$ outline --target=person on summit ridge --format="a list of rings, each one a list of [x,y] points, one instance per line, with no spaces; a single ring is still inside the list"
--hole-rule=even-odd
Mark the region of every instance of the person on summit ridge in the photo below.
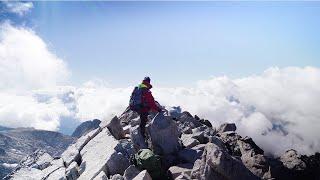
[[[140,127],[142,136],[145,138],[145,127],[148,120],[148,116],[150,111],[158,112],[162,112],[162,109],[159,107],[154,99],[150,90],[153,86],[150,84],[150,80],[151,81],[149,77],[145,77],[142,82],[141,84],[140,84],[134,89],[130,98],[130,102],[129,103],[130,109],[140,114]]]

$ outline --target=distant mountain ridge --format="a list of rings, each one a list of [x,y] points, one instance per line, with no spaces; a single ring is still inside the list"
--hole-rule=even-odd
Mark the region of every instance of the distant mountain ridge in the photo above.
[[[22,159],[35,152],[40,150],[45,152],[54,157],[59,157],[66,148],[78,138],[95,129],[98,128],[101,121],[97,119],[82,122],[73,132],[71,136],[63,134],[59,132],[40,130],[32,128],[13,128],[2,126],[0,126],[0,179],[12,171],[15,167]]]
[[[95,119],[91,121],[87,121],[80,124],[74,131],[71,136],[77,138],[78,138],[84,135],[94,129],[98,128],[100,123],[101,123],[101,121],[97,119]]]

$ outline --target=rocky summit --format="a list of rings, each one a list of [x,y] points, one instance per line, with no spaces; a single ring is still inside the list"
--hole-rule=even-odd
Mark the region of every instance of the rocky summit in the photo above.
[[[224,180],[288,179],[320,179],[320,153],[310,156],[300,155],[294,150],[289,150],[280,157],[269,157],[265,155],[263,150],[249,137],[243,137],[236,133],[236,125],[231,123],[223,124],[219,127],[212,127],[210,121],[202,119],[197,116],[193,116],[188,112],[181,112],[181,108],[172,108],[165,114],[150,115],[147,127],[147,140],[144,140],[139,127],[140,120],[137,114],[127,109],[119,118],[115,117],[109,120],[102,121],[97,128],[81,136],[75,143],[70,145],[59,157],[53,157],[44,151],[37,151],[20,162],[15,171],[6,177],[6,179],[36,179],[61,180],[65,179],[72,180],[76,179],[85,180],[151,180],[153,177],[151,173],[144,169],[140,169],[132,164],[131,158],[142,148],[149,148],[161,158],[162,166],[167,173],[162,179],[198,179],[209,180],[213,179]]]

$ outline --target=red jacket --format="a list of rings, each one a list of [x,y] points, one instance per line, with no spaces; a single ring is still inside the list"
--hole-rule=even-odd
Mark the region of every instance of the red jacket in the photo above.
[[[152,85],[147,82],[144,82],[137,87],[144,89],[143,92],[142,97],[142,101],[145,105],[145,107],[143,107],[141,111],[143,113],[151,111],[149,110],[154,111],[159,111],[160,108],[157,106],[155,101],[150,90],[152,87]]]

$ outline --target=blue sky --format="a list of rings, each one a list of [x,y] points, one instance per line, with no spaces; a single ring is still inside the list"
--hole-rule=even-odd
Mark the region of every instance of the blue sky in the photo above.
[[[212,76],[226,75],[232,77],[241,77],[254,74],[259,74],[264,70],[273,66],[283,67],[292,66],[319,66],[320,48],[320,2],[314,2],[208,2],[34,2],[32,11],[24,17],[6,16],[14,23],[23,24],[33,29],[49,46],[51,51],[68,63],[68,68],[73,72],[70,80],[73,85],[80,84],[90,79],[97,78],[105,80],[113,86],[125,86],[132,85],[140,80],[144,75],[149,75],[157,85],[167,86],[186,85],[201,79],[207,79]]]

